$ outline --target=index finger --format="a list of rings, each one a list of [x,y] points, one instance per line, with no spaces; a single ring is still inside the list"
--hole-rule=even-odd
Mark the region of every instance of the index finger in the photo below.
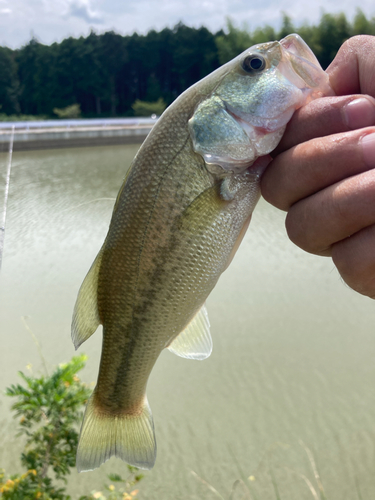
[[[370,96],[354,95],[349,96],[331,97],[324,97],[313,101],[299,109],[294,113],[278,146],[270,155],[274,157],[283,152],[301,143],[306,142],[317,137],[324,137],[374,125],[375,123],[375,99]]]
[[[330,83],[334,91],[338,95],[346,95],[359,93],[363,94],[367,94],[375,97],[375,66],[374,62],[375,52],[375,37],[367,35],[359,35],[349,39],[342,45],[332,63],[327,69],[330,79]]]

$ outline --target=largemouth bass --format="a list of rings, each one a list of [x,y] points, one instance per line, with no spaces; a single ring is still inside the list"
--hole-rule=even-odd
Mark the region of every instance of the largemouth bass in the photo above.
[[[107,237],[80,289],[73,316],[72,336],[76,349],[95,332],[99,324],[103,324],[103,347],[97,384],[88,402],[82,426],[77,455],[78,471],[92,470],[114,455],[135,466],[148,469],[154,465],[156,453],[153,419],[146,397],[146,386],[151,371],[162,350],[166,348],[180,356],[192,359],[204,359],[210,355],[212,346],[205,300],[232,259],[245,232],[258,199],[260,175],[270,160],[269,154],[277,145],[293,112],[313,98],[331,93],[327,77],[311,50],[298,35],[290,35],[282,40],[253,46],[184,92],[162,115],[138,152],[117,197]]]

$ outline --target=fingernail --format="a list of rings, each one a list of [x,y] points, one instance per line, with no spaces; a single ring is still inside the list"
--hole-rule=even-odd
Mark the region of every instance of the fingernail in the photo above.
[[[375,124],[375,105],[368,99],[364,97],[353,100],[344,107],[344,115],[346,123],[350,129],[357,129],[373,125]]]
[[[368,167],[373,168],[375,167],[375,133],[371,133],[366,135],[361,138],[361,141],[363,153],[363,157],[365,162]]]

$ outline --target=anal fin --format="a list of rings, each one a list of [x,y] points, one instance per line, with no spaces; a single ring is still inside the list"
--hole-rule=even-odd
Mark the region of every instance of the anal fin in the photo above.
[[[167,348],[172,352],[181,357],[189,359],[202,360],[208,358],[212,351],[212,339],[210,333],[210,325],[207,311],[204,304],[202,307],[187,326],[173,341]]]
[[[74,310],[72,324],[72,339],[76,349],[95,332],[100,323],[99,315],[97,305],[97,299],[98,277],[102,255],[102,251],[100,251],[85,278],[80,288]]]

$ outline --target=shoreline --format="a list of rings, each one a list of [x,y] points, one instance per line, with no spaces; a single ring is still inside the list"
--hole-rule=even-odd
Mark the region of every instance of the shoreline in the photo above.
[[[9,152],[10,143],[13,135],[13,151],[24,151],[63,148],[129,144],[139,144],[143,142],[157,120],[150,119],[109,119],[105,120],[65,120],[50,122],[40,122],[4,123],[0,130],[0,152]]]

